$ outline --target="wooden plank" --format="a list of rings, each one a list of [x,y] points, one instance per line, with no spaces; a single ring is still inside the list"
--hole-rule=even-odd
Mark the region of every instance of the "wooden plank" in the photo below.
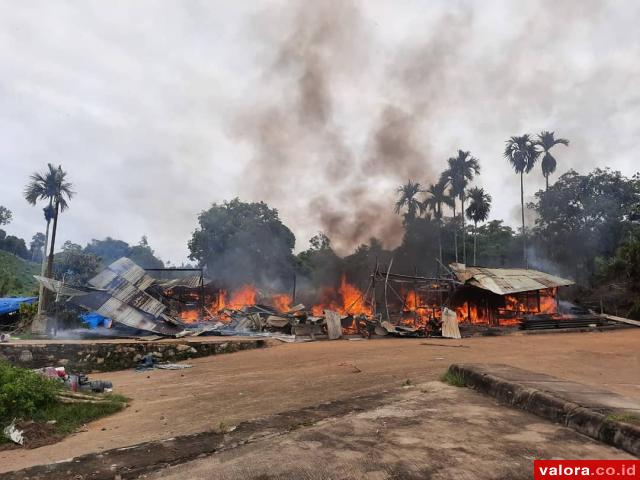
[[[630,319],[607,314],[602,314],[601,317],[610,320],[617,322],[623,323],[640,327],[640,321]]]

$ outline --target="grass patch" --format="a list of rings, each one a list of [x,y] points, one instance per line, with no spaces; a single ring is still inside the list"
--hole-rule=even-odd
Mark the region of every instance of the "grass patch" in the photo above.
[[[627,423],[631,424],[640,425],[640,415],[630,412],[619,412],[617,413],[612,413],[606,416],[606,420]]]
[[[76,430],[84,424],[102,417],[118,412],[126,406],[127,398],[117,394],[95,395],[96,400],[100,400],[100,403],[63,403],[58,400],[58,396],[65,388],[59,381],[46,378],[30,370],[12,366],[6,362],[0,361],[0,443],[8,442],[3,433],[3,429],[15,419],[19,430],[24,425],[28,425],[33,436],[39,436],[38,441],[46,441],[42,436],[49,437],[52,442]],[[29,436],[25,434],[27,441],[26,445],[29,446]]]
[[[84,403],[70,404],[56,403],[40,411],[32,417],[33,421],[44,423],[52,421],[56,422],[54,426],[56,433],[66,435],[72,433],[85,424],[89,422],[117,412],[124,408],[125,403],[116,401],[97,404]]]
[[[452,370],[447,370],[440,378],[441,381],[450,385],[458,387],[463,387],[467,386],[466,378],[460,374],[456,372],[450,371]]]

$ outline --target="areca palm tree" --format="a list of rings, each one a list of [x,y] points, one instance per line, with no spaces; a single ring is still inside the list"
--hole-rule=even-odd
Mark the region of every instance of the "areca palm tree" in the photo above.
[[[480,168],[478,160],[468,151],[458,150],[457,156],[448,159],[448,167],[442,175],[447,179],[451,187],[451,194],[455,197],[459,198],[461,205],[462,243],[463,243],[463,263],[466,263],[466,234],[464,214],[465,208],[465,194],[468,183],[473,180],[474,176],[480,173]],[[456,262],[458,261],[457,256],[457,240],[456,243]]]
[[[534,167],[540,153],[535,147],[535,143],[527,133],[521,136],[512,136],[506,143],[504,155],[514,169],[516,173],[520,175],[521,199],[522,232],[523,242],[523,258],[525,269],[528,265],[526,247],[527,246],[525,225],[524,208],[524,184],[523,177],[525,173],[529,173]]]
[[[406,207],[407,211],[405,214],[405,223],[415,219],[418,213],[423,213],[423,206],[417,196],[424,191],[419,182],[413,182],[409,179],[407,183],[397,188],[397,192],[399,196],[396,202],[394,211],[398,215],[402,209]]]
[[[470,203],[465,213],[469,220],[473,221],[474,225],[473,263],[473,265],[476,265],[477,240],[477,224],[487,220],[491,206],[492,198],[489,194],[485,192],[483,188],[474,187],[467,192]]]
[[[549,184],[549,175],[553,173],[556,169],[557,163],[555,157],[551,154],[550,149],[557,144],[569,145],[569,140],[561,138],[555,139],[554,132],[542,131],[538,136],[538,140],[534,143],[542,148],[542,153],[544,153],[541,163],[542,171],[546,181],[546,190],[548,190]]]
[[[49,203],[44,209],[45,219],[47,223],[45,239],[45,254],[43,258],[42,274],[50,278],[53,264],[54,252],[58,218],[59,212],[68,209],[68,202],[74,194],[72,190],[72,184],[66,180],[66,173],[62,170],[61,166],[55,167],[49,163],[45,173],[35,173],[30,176],[30,180],[25,188],[24,196],[28,203],[34,205],[40,200],[44,200]],[[49,237],[49,231],[51,220],[53,220],[53,226],[48,259],[46,259],[46,249]],[[40,314],[45,307],[42,287],[40,288],[39,309]]]
[[[439,260],[441,265],[443,261],[442,250],[442,240],[441,236],[442,228],[442,221],[443,215],[442,206],[445,205],[453,207],[455,202],[447,193],[447,184],[446,179],[442,179],[435,184],[431,184],[427,189],[426,192],[428,196],[423,203],[423,208],[431,212],[438,223]]]

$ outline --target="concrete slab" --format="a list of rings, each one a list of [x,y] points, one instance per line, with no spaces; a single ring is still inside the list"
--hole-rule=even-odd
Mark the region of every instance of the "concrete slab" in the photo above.
[[[226,433],[212,431],[88,455],[60,463],[5,474],[2,478],[9,480],[51,480],[75,478],[102,480],[143,478],[170,480],[292,479],[323,480],[361,478],[386,480],[399,479],[499,479],[522,480],[531,478],[535,458],[614,459],[631,459],[631,455],[591,440],[566,428],[543,421],[528,413],[501,407],[491,400],[468,389],[452,387],[440,382],[429,382],[380,394],[357,397],[286,412],[236,425]]]
[[[593,386],[572,382],[511,366],[498,364],[453,364],[449,370],[453,373],[462,376],[467,384],[477,389],[511,405],[566,425],[582,433],[604,442],[614,445],[640,457],[640,425],[613,420],[621,414],[637,415],[640,411],[640,400],[630,398]]]

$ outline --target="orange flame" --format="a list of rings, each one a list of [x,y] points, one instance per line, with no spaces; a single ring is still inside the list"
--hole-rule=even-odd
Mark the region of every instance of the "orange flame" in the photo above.
[[[254,286],[247,284],[242,286],[239,290],[234,291],[226,307],[231,309],[238,310],[245,306],[254,305],[256,304],[257,290]]]
[[[282,312],[286,312],[291,310],[292,297],[287,294],[274,294],[271,299],[273,305],[278,311]]]
[[[325,288],[322,295],[324,299],[321,303],[314,305],[311,309],[313,316],[322,316],[325,309],[329,310],[333,310],[343,315],[357,315],[364,314],[369,316],[373,314],[371,306],[367,305],[362,291],[355,286],[347,282],[345,273],[341,278],[341,283],[337,291],[338,298],[330,298],[335,296],[336,292],[329,288]]]

